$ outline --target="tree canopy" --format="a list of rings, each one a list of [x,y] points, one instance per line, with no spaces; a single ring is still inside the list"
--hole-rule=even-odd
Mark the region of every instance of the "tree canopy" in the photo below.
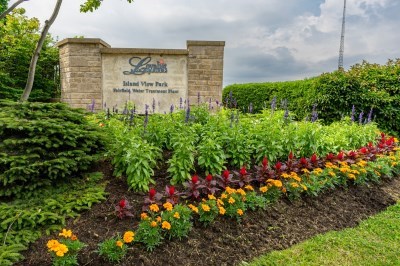
[[[40,21],[36,18],[29,19],[25,14],[25,9],[19,8],[13,10],[4,20],[0,21],[0,99],[8,98],[6,99],[18,100],[22,93],[26,83],[30,62],[33,52],[40,37]],[[51,36],[47,35],[38,63],[32,94],[30,100],[35,101],[46,101],[55,96],[58,86],[58,50],[54,45],[55,42]]]
[[[98,9],[101,5],[103,1],[104,0],[86,0],[86,2],[80,6],[80,11],[85,13],[90,11],[91,12]],[[131,3],[135,0],[127,0],[128,3]]]

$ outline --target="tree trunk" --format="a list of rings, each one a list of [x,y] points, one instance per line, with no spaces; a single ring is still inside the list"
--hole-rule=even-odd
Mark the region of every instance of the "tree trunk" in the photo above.
[[[41,36],[38,42],[33,55],[31,59],[28,76],[26,85],[23,93],[20,99],[21,102],[26,101],[28,99],[32,89],[33,85],[36,67],[39,56],[46,37],[49,30],[49,29],[55,20],[59,12],[62,2],[62,0],[57,0],[57,2],[50,19],[45,21],[45,25],[41,33]]]
[[[0,20],[2,19],[14,9],[20,4],[25,1],[30,1],[28,0],[19,0],[16,2],[10,7],[5,11],[4,12],[0,14]]]

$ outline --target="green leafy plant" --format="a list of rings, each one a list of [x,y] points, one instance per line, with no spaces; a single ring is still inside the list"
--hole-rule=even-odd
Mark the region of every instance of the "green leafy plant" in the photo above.
[[[199,204],[197,208],[199,216],[199,221],[203,223],[204,225],[208,225],[214,221],[218,215],[219,213],[219,209],[217,205],[217,203],[215,199],[209,199],[205,201],[200,203]]]
[[[192,227],[191,216],[192,211],[185,205],[178,204],[173,207],[173,209],[164,211],[161,216],[163,221],[167,221],[170,225],[170,229],[164,232],[168,238],[168,239],[177,238],[180,240],[187,236]]]
[[[114,237],[106,240],[98,244],[98,251],[99,255],[105,258],[110,262],[116,263],[119,262],[126,256],[128,247],[124,243],[123,239],[119,236]]]
[[[136,241],[144,244],[145,245],[147,250],[149,251],[153,251],[155,247],[156,247],[161,244],[163,239],[161,226],[160,223],[162,221],[157,221],[151,217],[148,217],[141,220],[136,231]]]

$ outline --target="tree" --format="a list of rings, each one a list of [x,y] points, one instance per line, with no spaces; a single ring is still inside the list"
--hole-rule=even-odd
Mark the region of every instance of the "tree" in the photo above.
[[[80,11],[85,13],[90,11],[91,12],[98,9],[103,1],[104,0],[86,0],[86,2],[80,6]],[[127,0],[128,3],[131,3],[135,0]]]
[[[0,8],[0,20],[2,19],[13,10],[20,4],[25,1],[30,1],[28,0],[19,0],[17,1],[11,6],[7,9],[3,7],[7,7],[7,4],[8,0],[1,0],[1,2],[0,2],[2,5]]]
[[[0,21],[0,99],[6,99],[17,100],[20,98],[26,83],[30,60],[36,44],[40,37],[40,23],[38,19],[34,18],[28,19],[23,8],[17,8],[6,17],[6,19]],[[30,100],[37,101],[47,101],[51,98],[55,97],[55,88],[58,88],[58,50],[55,46],[55,40],[49,35],[47,35],[38,61],[35,81],[34,86]]]
[[[55,20],[58,14],[63,0],[57,0],[55,7],[51,16],[50,19],[45,21],[45,25],[42,31],[39,41],[38,41],[33,55],[31,61],[29,68],[28,76],[25,88],[23,93],[20,99],[20,101],[27,101],[31,92],[34,80],[37,62],[48,32],[51,26]]]

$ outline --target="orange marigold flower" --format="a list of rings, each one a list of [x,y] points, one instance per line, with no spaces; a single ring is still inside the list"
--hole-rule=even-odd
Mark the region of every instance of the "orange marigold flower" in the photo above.
[[[260,192],[265,193],[268,191],[268,187],[267,186],[263,186],[259,188]]]
[[[284,188],[281,189],[283,193],[286,193],[287,192],[286,188],[282,187]]]
[[[159,210],[159,208],[157,204],[151,204],[149,208],[150,210],[154,212],[158,212]]]
[[[73,234],[70,239],[74,241],[78,239],[76,235]]]
[[[162,228],[165,229],[170,230],[171,228],[171,224],[169,222],[165,221],[162,223]]]
[[[254,188],[250,185],[246,185],[244,188],[247,190],[252,191],[254,191]]]
[[[230,188],[229,186],[225,188],[225,191],[229,194],[231,194],[235,192],[236,190],[232,188]]]
[[[206,204],[201,204],[201,206],[203,210],[203,211],[208,212],[210,211],[210,207]]]
[[[246,193],[243,189],[239,188],[239,190],[238,188],[236,192],[241,195],[244,196],[246,195]]]
[[[148,218],[148,217],[147,213],[143,212],[144,213],[140,213],[142,214],[140,215],[142,220],[144,220]]]
[[[161,216],[157,216],[159,217],[156,217],[156,221],[159,222],[163,221],[162,220]]]
[[[179,219],[180,218],[180,214],[177,212],[175,212],[173,216],[174,218]]]
[[[150,225],[152,227],[157,227],[157,222],[156,221],[152,221]]]
[[[304,173],[310,173],[310,171],[308,169],[304,168],[300,170]]]
[[[173,205],[169,202],[167,202],[163,204],[163,207],[168,211],[172,211],[173,207]]]
[[[220,199],[217,200],[217,205],[219,206],[223,206],[224,204],[224,202]]]
[[[72,231],[70,230],[62,229],[62,232],[58,234],[60,235],[58,236],[64,236],[62,237],[68,238],[72,236]]]
[[[224,193],[221,194],[221,199],[226,199],[228,196]]]
[[[238,209],[237,212],[238,215],[241,216],[243,215],[243,210],[242,209]]]
[[[116,246],[120,247],[121,249],[123,245],[123,242],[119,240],[117,241],[116,242]]]
[[[49,240],[47,243],[47,248],[48,246],[49,250],[56,251],[57,247],[61,244],[56,240]]]
[[[294,182],[292,182],[291,185],[291,187],[296,188],[300,187],[299,186],[299,184]]]
[[[228,201],[228,203],[232,204],[235,203],[235,199],[232,197],[230,197]]]
[[[125,243],[131,243],[134,239],[134,232],[130,231],[126,231],[124,234],[123,239]]]
[[[220,206],[219,209],[219,214],[224,215],[226,212],[225,208],[224,208]]]
[[[100,128],[101,127],[104,127],[104,123],[99,123]]]
[[[348,174],[348,178],[351,179],[355,180],[356,178],[354,174]]]
[[[282,187],[282,182],[279,180],[275,180],[274,185],[275,186],[279,188]]]
[[[189,204],[188,206],[193,212],[198,213],[198,208],[192,204]]]

